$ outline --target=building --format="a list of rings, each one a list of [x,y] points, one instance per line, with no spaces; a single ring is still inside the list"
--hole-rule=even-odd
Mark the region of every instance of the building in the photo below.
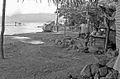
[[[120,4],[120,0],[118,0],[116,4],[116,17],[115,15],[116,23],[116,45],[119,50],[120,50]],[[119,52],[119,56],[118,56],[113,68],[119,71],[120,73],[120,51]]]

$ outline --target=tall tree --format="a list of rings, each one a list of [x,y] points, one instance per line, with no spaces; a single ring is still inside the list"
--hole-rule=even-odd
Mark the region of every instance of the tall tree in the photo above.
[[[52,1],[56,6],[57,7],[56,10],[57,17],[56,20],[57,32],[59,31],[58,21],[59,19],[58,8],[59,10],[59,4],[61,4],[61,0],[48,0],[48,2],[51,2]]]
[[[3,0],[3,4],[2,17],[2,23],[1,36],[1,55],[2,59],[6,58],[4,56],[4,46],[3,48],[4,42],[4,37],[5,25],[5,16],[6,4],[6,0]]]

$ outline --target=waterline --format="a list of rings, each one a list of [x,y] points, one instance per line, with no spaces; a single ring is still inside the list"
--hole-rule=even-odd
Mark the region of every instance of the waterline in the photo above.
[[[36,40],[32,39],[29,37],[25,37],[15,36],[11,36],[11,39],[15,39],[22,42],[26,43],[35,44],[43,44],[44,42],[40,40]]]
[[[5,31],[5,35],[11,35],[18,34],[27,33],[31,33],[42,32],[43,31],[42,26],[43,28],[42,24],[43,26],[43,23],[26,23],[25,25],[21,26],[6,26]],[[0,26],[0,30],[1,32],[1,28]],[[40,26],[42,27],[38,27],[39,26]]]

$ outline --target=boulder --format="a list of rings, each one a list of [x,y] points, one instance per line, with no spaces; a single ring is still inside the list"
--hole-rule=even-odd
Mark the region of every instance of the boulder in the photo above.
[[[89,52],[94,53],[92,54],[96,54],[96,53],[98,50],[98,48],[93,47],[89,47]]]
[[[71,50],[73,47],[73,45],[69,45],[69,48],[68,46],[67,50]]]
[[[71,36],[67,36],[63,39],[70,40],[73,38]]]
[[[61,46],[62,42],[58,42],[57,45],[60,46]]]
[[[118,56],[119,54],[119,49],[116,49],[114,52],[114,57]]]
[[[91,72],[93,76],[98,72],[99,68],[99,64],[97,62],[96,64],[92,64],[91,67]]]
[[[73,39],[71,39],[70,42],[71,44],[75,44],[75,40]]]
[[[119,55],[119,49],[114,50],[110,49],[108,49],[108,51],[106,53],[107,56],[110,57],[115,57]]]
[[[80,48],[84,46],[80,43],[78,44],[77,45],[78,48]]]
[[[84,47],[82,50],[82,52],[87,53],[89,53],[88,49],[89,51],[89,48],[88,47]]]
[[[82,70],[80,74],[84,77],[88,77],[88,78],[92,76],[91,69],[91,65],[93,64],[88,64],[90,65],[86,65]]]
[[[94,79],[100,79],[100,75],[99,72],[97,72],[94,77]]]
[[[55,44],[57,44],[62,41],[58,39],[56,39],[55,42]]]
[[[106,79],[118,79],[119,72],[116,70],[113,69],[109,70],[109,71],[107,75],[106,74]]]
[[[99,71],[100,77],[105,77],[108,73],[108,67],[106,66],[99,68]]]
[[[64,43],[65,47],[64,45],[65,48],[69,47],[69,44],[66,42]]]
[[[65,43],[63,43],[59,46],[63,48],[65,47]]]
[[[77,45],[73,45],[73,50],[74,50],[78,49]]]
[[[107,64],[109,60],[105,59],[100,59],[98,62],[101,67],[103,67]]]

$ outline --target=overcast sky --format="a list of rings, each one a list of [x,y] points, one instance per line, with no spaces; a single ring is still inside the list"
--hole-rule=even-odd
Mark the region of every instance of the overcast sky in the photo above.
[[[32,13],[54,13],[56,9],[55,5],[51,3],[49,7],[49,5],[47,1],[48,0],[42,0],[42,3],[40,3],[39,0],[37,1],[39,2],[35,2],[37,0],[25,0],[24,4],[23,2],[22,4],[22,0],[18,3],[17,0],[5,0],[7,1],[6,10],[6,15],[10,15],[9,16],[14,14],[23,13],[21,14]],[[0,0],[0,16],[2,13],[2,1],[4,0]]]

